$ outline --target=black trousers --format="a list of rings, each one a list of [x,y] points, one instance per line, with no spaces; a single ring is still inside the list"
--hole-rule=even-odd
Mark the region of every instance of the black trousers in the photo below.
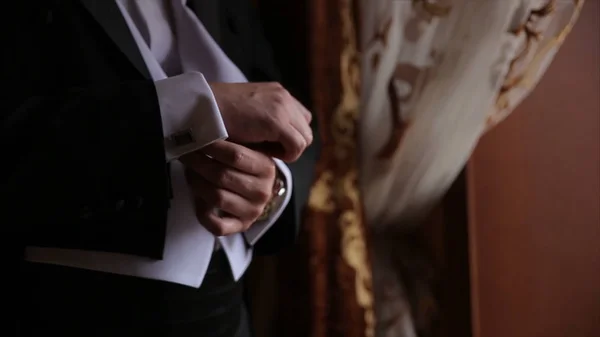
[[[234,282],[225,253],[217,250],[213,256],[203,283],[199,289],[158,281],[102,273],[58,266],[26,263],[22,275],[22,303],[20,315],[19,335],[25,337],[41,336],[81,337],[96,336],[117,337],[144,336],[187,337],[251,337],[248,316],[244,302],[242,281]]]

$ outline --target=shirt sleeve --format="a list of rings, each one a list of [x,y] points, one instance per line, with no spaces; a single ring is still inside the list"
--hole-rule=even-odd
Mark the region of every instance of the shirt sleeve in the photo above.
[[[211,89],[203,75],[198,72],[188,72],[180,75],[157,81],[155,83],[161,114],[166,157],[167,163],[186,154],[197,150],[215,141],[225,139],[228,135],[216,101]]]
[[[281,199],[281,201],[276,208],[272,210],[268,218],[264,220],[255,222],[244,234],[244,237],[247,243],[252,246],[258,241],[279,218],[291,200],[293,185],[292,175],[290,170],[285,163],[278,159],[274,159],[277,168],[280,173],[285,185],[285,191]]]

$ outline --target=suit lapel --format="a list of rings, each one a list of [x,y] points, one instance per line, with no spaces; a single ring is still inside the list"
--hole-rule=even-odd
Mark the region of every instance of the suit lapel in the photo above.
[[[133,65],[145,78],[150,79],[151,76],[139,51],[136,43],[116,3],[111,0],[80,0],[83,4],[101,26],[107,34]]]
[[[193,11],[216,42],[220,45],[222,44],[221,22],[220,1],[224,0],[187,0],[187,5]]]

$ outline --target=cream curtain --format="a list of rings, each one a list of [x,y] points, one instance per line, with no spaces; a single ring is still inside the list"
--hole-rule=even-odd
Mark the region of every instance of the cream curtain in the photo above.
[[[367,225],[373,233],[373,276],[377,322],[377,336],[417,336],[417,330],[394,262],[397,243],[389,238],[418,224],[443,195],[464,166],[482,134],[509,114],[535,87],[573,26],[583,5],[583,0],[359,0],[359,22],[361,82],[360,113],[360,185]]]

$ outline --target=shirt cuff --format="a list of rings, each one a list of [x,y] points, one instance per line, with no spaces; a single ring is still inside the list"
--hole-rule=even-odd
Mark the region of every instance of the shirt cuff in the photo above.
[[[278,159],[274,159],[277,168],[282,175],[285,182],[285,191],[282,202],[279,204],[278,208],[273,210],[268,218],[262,221],[258,221],[255,223],[245,232],[243,234],[247,243],[252,246],[258,241],[279,218],[291,200],[293,185],[292,175],[290,170],[285,163]]]
[[[155,83],[160,109],[162,122],[166,157],[167,163],[186,154],[197,150],[215,141],[227,138],[228,135],[219,110],[217,103],[210,87],[203,75],[198,72],[188,72],[180,75],[157,81]]]

